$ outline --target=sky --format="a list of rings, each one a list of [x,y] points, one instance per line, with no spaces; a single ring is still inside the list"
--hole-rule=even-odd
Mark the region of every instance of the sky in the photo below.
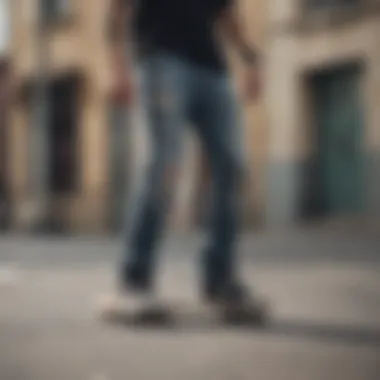
[[[9,35],[9,19],[7,13],[7,1],[9,0],[0,0],[0,53],[4,52],[7,48]]]

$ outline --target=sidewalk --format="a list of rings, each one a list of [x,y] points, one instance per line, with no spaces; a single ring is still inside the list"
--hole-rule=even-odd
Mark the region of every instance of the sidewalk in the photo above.
[[[70,380],[74,379],[115,380],[131,379],[142,380],[210,380],[253,380],[378,380],[380,371],[380,266],[378,240],[355,236],[344,237],[312,231],[245,236],[242,245],[244,275],[248,283],[272,303],[274,319],[270,328],[262,331],[228,329],[205,324],[201,319],[196,323],[174,330],[152,330],[142,331],[104,326],[94,319],[94,299],[113,288],[117,246],[114,240],[93,239],[47,240],[4,238],[0,240],[0,266],[14,268],[14,276],[7,286],[0,287],[0,378],[23,380]],[[160,288],[165,297],[196,297],[196,262],[194,255],[200,244],[200,238],[196,237],[169,238],[165,251],[160,279]]]
[[[247,260],[257,263],[266,263],[284,265],[291,265],[295,263],[326,262],[380,262],[380,234],[375,233],[372,229],[360,228],[351,228],[342,225],[334,226],[315,226],[307,228],[272,231],[260,231],[256,233],[245,234],[241,235],[239,252]],[[65,238],[57,236],[50,236],[43,239],[30,235],[0,235],[0,263],[22,263],[27,266],[50,265],[71,265],[75,264],[94,265],[100,262],[112,263],[116,262],[121,252],[122,239],[117,237],[104,237],[86,236]],[[201,252],[204,238],[199,234],[180,235],[172,234],[165,239],[161,254],[171,260],[179,261],[190,258],[197,259],[197,255]]]

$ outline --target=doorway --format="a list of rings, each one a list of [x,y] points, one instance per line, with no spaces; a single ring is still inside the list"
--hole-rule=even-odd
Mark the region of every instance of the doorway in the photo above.
[[[78,151],[77,147],[78,137],[78,103],[79,99],[78,94],[79,87],[78,80],[75,76],[67,76],[54,80],[51,84],[49,90],[50,108],[49,125],[50,123],[49,144],[49,156],[50,160],[49,175],[49,186],[51,195],[68,195],[76,191],[78,182]]]
[[[361,102],[361,85],[362,73],[359,65],[349,65],[317,72],[308,77],[307,85],[310,91],[314,129],[313,137],[315,149],[307,167],[305,201],[304,211],[308,217],[329,216],[345,214],[355,214],[361,211],[363,199],[363,120]]]

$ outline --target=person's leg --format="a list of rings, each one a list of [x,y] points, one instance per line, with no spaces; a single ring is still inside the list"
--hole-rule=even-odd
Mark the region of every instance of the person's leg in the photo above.
[[[202,142],[210,161],[212,178],[213,192],[210,239],[203,256],[204,272],[204,289],[205,295],[211,297],[215,296],[231,283],[237,281],[236,264],[236,238],[238,226],[239,212],[240,191],[244,172],[244,153],[242,133],[239,110],[231,84],[227,76],[203,72],[199,88],[199,101],[197,109],[197,126]]]
[[[178,165],[182,135],[184,125],[183,121],[187,100],[187,86],[185,69],[178,63],[165,56],[158,54],[144,60],[142,68],[142,97],[143,107],[147,122],[150,146],[150,157],[142,179],[143,183],[139,185],[134,196],[131,212],[127,227],[126,243],[124,247],[121,277],[121,284],[123,288],[145,291],[152,289],[155,264],[155,250],[164,226],[165,212],[169,204]]]

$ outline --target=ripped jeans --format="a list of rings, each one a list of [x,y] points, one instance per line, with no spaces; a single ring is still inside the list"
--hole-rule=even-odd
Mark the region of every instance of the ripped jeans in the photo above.
[[[148,130],[150,155],[141,183],[132,198],[123,252],[122,271],[122,281],[128,283],[128,274],[133,273],[147,286],[152,286],[156,265],[156,250],[165,225],[165,216],[174,192],[174,182],[179,165],[185,128],[189,125],[193,128],[209,160],[212,178],[212,210],[209,240],[204,252],[202,262],[202,276],[205,286],[216,286],[232,279],[236,274],[236,239],[239,209],[239,190],[243,176],[244,162],[242,131],[236,99],[228,74],[196,66],[168,53],[157,52],[147,56],[140,62],[141,78],[141,101]]]

